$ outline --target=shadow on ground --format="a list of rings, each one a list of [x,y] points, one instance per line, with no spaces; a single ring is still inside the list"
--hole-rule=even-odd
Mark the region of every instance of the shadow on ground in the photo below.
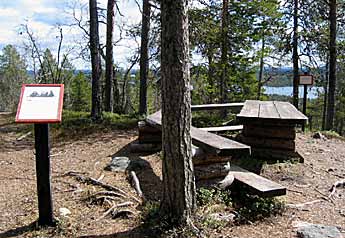
[[[151,165],[148,161],[143,158],[153,153],[131,153],[131,143],[137,143],[136,141],[132,141],[132,142],[123,147],[119,151],[112,155],[112,158],[117,157],[126,157],[131,161],[127,167],[126,172],[128,174],[132,171],[134,171],[139,179],[141,188],[143,193],[145,197],[148,201],[157,201],[160,199],[162,190],[162,182],[160,178],[154,171]]]
[[[33,231],[37,229],[37,225],[36,227],[37,222],[36,221],[32,223],[31,224],[20,227],[15,228],[4,232],[2,233],[0,233],[0,238],[4,238],[17,237],[26,233],[29,232]]]

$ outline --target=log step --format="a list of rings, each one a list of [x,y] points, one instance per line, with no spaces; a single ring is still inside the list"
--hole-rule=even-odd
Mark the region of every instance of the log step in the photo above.
[[[230,173],[233,174],[235,180],[235,184],[237,184],[246,188],[251,192],[254,194],[264,197],[271,197],[285,195],[286,193],[286,188],[282,186],[277,183],[251,172],[244,169],[238,166],[232,165],[231,165],[230,169]]]

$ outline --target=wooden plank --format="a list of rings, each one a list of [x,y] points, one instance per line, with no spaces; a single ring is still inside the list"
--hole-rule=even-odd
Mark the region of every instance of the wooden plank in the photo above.
[[[211,110],[228,109],[239,111],[244,105],[244,103],[224,103],[222,104],[210,104],[196,105],[192,105],[191,108],[192,111]]]
[[[228,139],[206,131],[204,131],[194,127],[191,127],[191,131],[192,143],[197,146],[203,149],[207,152],[212,154],[225,155],[231,155],[250,154],[250,147],[241,143]],[[148,116],[146,120],[149,124],[157,128],[161,129],[161,110],[155,113]]]
[[[274,102],[274,103],[277,109],[281,119],[294,120],[299,121],[299,123],[302,123],[308,120],[308,119],[304,114],[299,111],[291,104],[287,102],[275,101]]]
[[[280,119],[280,116],[276,108],[274,103],[271,101],[263,101],[259,103],[259,116],[258,116],[261,120],[261,118],[274,119]]]
[[[196,181],[197,180],[205,180],[217,178],[223,178],[229,173],[230,169],[230,163],[226,162],[222,162],[224,163],[216,163],[205,165],[198,165],[194,166],[194,172]]]
[[[252,118],[257,118],[259,115],[259,105],[260,101],[254,100],[246,100],[243,107],[241,111],[237,116],[237,118],[247,118],[245,117]]]
[[[221,155],[231,155],[250,154],[250,147],[241,143],[237,142],[221,136],[205,131],[203,131],[197,128],[193,127],[191,127],[191,129],[192,143],[197,146],[202,148],[207,152],[216,154]]]
[[[273,181],[267,179],[254,173],[248,171],[240,167],[233,165],[231,165],[230,169],[230,173],[232,173],[235,179],[235,183],[238,183],[239,185],[244,186],[247,188],[252,192],[257,195],[265,197],[269,197],[285,195],[286,193],[286,188]]]
[[[275,149],[254,148],[253,148],[252,149],[252,155],[256,158],[260,158],[265,160],[274,162],[279,161],[283,162],[288,161],[298,162],[303,163],[304,159],[302,155],[296,151],[291,151]]]
[[[246,137],[259,137],[270,138],[289,139],[294,140],[296,136],[295,129],[295,127],[291,125],[280,126],[270,125],[269,126],[263,125],[259,126],[254,124],[245,124],[243,130],[243,135]]]
[[[131,153],[153,153],[157,152],[161,150],[161,144],[149,143],[147,143],[143,144],[138,142],[134,142],[130,144],[130,149]]]
[[[243,109],[241,111],[237,116],[241,123],[251,122],[264,123],[274,123],[272,124],[278,123],[291,124],[300,124],[305,122],[308,118],[300,112],[291,104],[287,102],[271,101],[267,101],[265,102],[261,101],[247,100],[244,105]],[[275,108],[275,111],[273,108],[271,102]]]
[[[204,131],[213,132],[231,131],[238,131],[243,130],[243,125],[236,125],[234,126],[230,126],[214,127],[198,128],[199,129]]]
[[[274,138],[267,138],[249,137],[243,136],[239,138],[242,142],[256,148],[267,148],[282,149],[286,150],[295,151],[295,141],[293,140],[282,139]]]
[[[217,163],[230,162],[231,158],[230,156],[226,156],[210,155],[206,153],[205,152],[204,150],[194,145],[192,145],[192,156],[193,164],[196,165],[207,165]]]

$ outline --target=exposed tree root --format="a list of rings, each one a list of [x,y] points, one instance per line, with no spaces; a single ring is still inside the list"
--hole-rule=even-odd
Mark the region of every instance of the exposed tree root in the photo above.
[[[131,183],[134,188],[136,191],[139,197],[141,197],[144,202],[146,201],[144,200],[146,200],[144,195],[141,189],[139,180],[134,171],[131,171],[130,173],[131,179]]]
[[[345,179],[343,180],[336,181],[335,183],[334,183],[329,191],[330,191],[330,193],[328,197],[331,198],[333,197],[335,193],[337,188],[341,187],[345,187]]]

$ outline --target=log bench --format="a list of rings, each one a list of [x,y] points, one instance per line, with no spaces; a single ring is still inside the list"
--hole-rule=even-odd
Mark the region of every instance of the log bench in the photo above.
[[[234,183],[247,188],[251,192],[258,195],[267,197],[278,196],[286,194],[286,189],[278,184],[260,176],[245,170],[237,166],[230,165],[231,156],[236,155],[250,155],[250,146],[228,139],[198,128],[191,127],[192,147],[192,151],[195,177],[197,181],[212,180],[226,177],[230,173],[234,174],[235,181]],[[150,143],[161,143],[161,111],[160,111],[148,116],[145,122],[139,122],[139,143],[146,143],[150,140]],[[144,139],[144,141],[140,141],[140,137]],[[150,137],[155,139],[149,140]]]
[[[237,155],[250,155],[250,146],[245,145],[241,143],[228,139],[206,131],[201,130],[198,128],[191,126],[191,131],[192,143],[196,146],[200,147],[206,152],[210,154],[222,156]],[[151,126],[159,130],[161,129],[161,111],[159,111],[153,114],[152,114],[147,117],[146,122]]]

